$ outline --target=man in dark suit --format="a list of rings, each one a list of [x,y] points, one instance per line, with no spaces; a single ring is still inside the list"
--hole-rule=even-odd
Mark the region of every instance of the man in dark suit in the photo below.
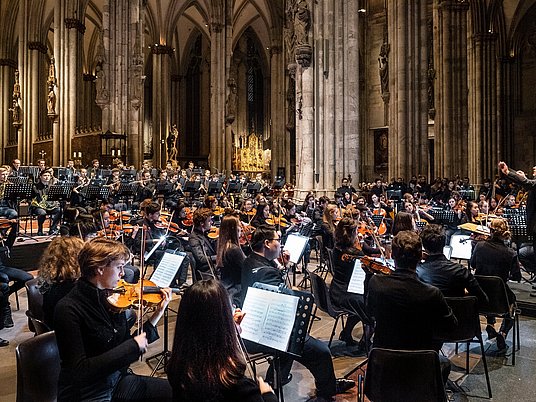
[[[193,215],[193,230],[189,237],[189,243],[195,262],[195,272],[200,276],[202,271],[204,274],[215,275],[216,250],[213,244],[206,234],[210,230],[212,222],[212,211],[207,208],[200,208],[195,211]]]
[[[244,260],[242,268],[242,288],[245,294],[249,286],[256,282],[279,286],[285,283],[282,267],[276,260],[279,256],[281,248],[280,241],[280,236],[273,226],[260,225],[255,231],[251,241],[252,253]],[[345,392],[355,386],[355,381],[343,379],[336,379],[334,372],[330,350],[326,344],[312,337],[307,336],[301,356],[294,358],[306,367],[314,375],[317,392],[317,396],[313,401],[320,402],[331,401],[334,395]],[[291,380],[290,371],[294,360],[286,355],[281,358],[281,375],[283,385]],[[263,352],[267,351],[263,346],[246,341],[246,347],[249,352]],[[266,376],[268,381],[273,381],[273,371],[271,366]]]
[[[487,297],[470,271],[461,265],[453,261],[448,260],[443,253],[446,238],[445,231],[441,225],[430,224],[425,226],[420,235],[426,257],[424,262],[419,263],[416,270],[418,278],[423,282],[436,287],[440,290],[445,297],[464,297],[466,289],[469,294],[477,297],[480,303],[487,301]]]
[[[432,350],[439,351],[441,344],[433,340],[434,330],[442,328],[447,328],[456,325],[457,321],[440,290],[435,287],[419,281],[416,274],[416,267],[422,256],[422,244],[418,235],[412,231],[401,231],[394,237],[392,244],[392,253],[395,263],[396,271],[390,275],[374,275],[369,282],[368,294],[366,300],[367,309],[376,321],[374,340],[374,347],[402,350]],[[450,362],[440,355],[443,378],[446,383],[450,370]]]

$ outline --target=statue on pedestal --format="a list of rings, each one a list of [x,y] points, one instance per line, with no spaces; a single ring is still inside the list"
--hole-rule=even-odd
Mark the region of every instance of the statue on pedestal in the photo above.
[[[177,142],[179,134],[176,124],[174,124],[171,129],[168,135],[167,140],[167,160],[176,161],[176,159],[178,155]]]

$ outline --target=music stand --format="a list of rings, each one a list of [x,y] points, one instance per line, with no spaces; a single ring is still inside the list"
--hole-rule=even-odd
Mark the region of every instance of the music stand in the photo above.
[[[386,194],[388,199],[396,201],[400,200],[402,197],[401,190],[386,190]]]
[[[188,181],[187,183],[186,181],[185,187],[183,191],[185,193],[192,193],[194,194],[198,192],[200,188],[201,184],[201,181]]]
[[[261,184],[257,182],[251,182],[247,184],[246,192],[254,196],[261,190]]]
[[[231,194],[240,193],[242,189],[242,183],[239,181],[231,181],[233,182],[229,182],[227,188],[227,194]]]
[[[209,195],[220,194],[222,190],[222,187],[223,183],[219,181],[210,181],[208,187],[207,191]]]
[[[85,194],[83,194],[86,199],[91,202],[92,201],[96,203],[97,202],[108,198],[109,197],[110,189],[109,187],[105,187],[99,186],[93,184],[89,184],[86,188]]]
[[[165,197],[170,194],[173,190],[173,186],[171,183],[167,182],[157,182],[156,187],[156,194],[158,195],[162,195]]]
[[[273,362],[275,384],[274,385],[276,395],[279,397],[279,401],[284,402],[283,390],[281,385],[281,374],[280,359],[282,355],[298,356],[302,355],[311,316],[312,308],[314,302],[314,298],[311,293],[307,292],[292,290],[287,288],[282,284],[279,286],[270,285],[256,282],[252,286],[252,288],[259,289],[268,292],[293,296],[298,298],[294,324],[292,328],[287,346],[285,351],[278,350],[266,345],[259,343],[268,349],[270,354],[274,353],[274,364]],[[247,311],[244,319],[248,318]],[[247,323],[243,322],[244,328]]]
[[[136,176],[136,170],[132,170],[132,169],[130,170],[125,170],[121,172],[120,177],[121,181],[125,181],[126,182],[135,180]]]
[[[32,196],[32,184],[26,183],[19,183],[17,184],[11,183],[7,184],[4,192],[4,198],[12,201],[16,203],[17,209],[17,232],[20,225],[20,201],[24,199],[30,200]],[[19,232],[18,236],[26,237],[35,241],[39,241],[25,233],[21,236]],[[31,232],[33,235],[33,230],[31,226]]]
[[[285,184],[285,177],[277,177],[275,181],[272,186],[272,189],[276,189],[278,190],[282,189]]]
[[[284,245],[283,246],[283,251],[288,251],[290,255],[289,263],[293,263],[293,286],[296,286],[296,269],[298,264],[303,257],[304,252],[310,238],[296,233],[292,233],[288,235]],[[307,279],[306,273],[304,273],[305,276],[304,281],[308,280]],[[306,270],[303,271],[306,272]]]
[[[19,169],[20,173],[18,174],[21,176],[29,177],[33,183],[39,176],[39,168],[36,166],[21,166]]]

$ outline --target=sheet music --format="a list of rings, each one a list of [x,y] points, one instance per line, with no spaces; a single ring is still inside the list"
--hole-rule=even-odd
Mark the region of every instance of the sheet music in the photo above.
[[[354,265],[352,275],[347,290],[349,293],[353,293],[357,294],[364,295],[364,283],[366,276],[366,274],[362,267],[361,261],[358,259],[356,259]]]
[[[260,289],[249,287],[242,310],[245,314],[244,318],[241,324],[242,332],[241,336],[250,341],[282,351],[286,351],[295,321],[299,298],[295,296],[272,292]]]
[[[162,259],[153,273],[150,280],[160,287],[169,287],[176,275],[185,257],[184,255],[178,254],[165,253]]]
[[[284,251],[288,251],[290,254],[290,262],[297,264],[302,255],[309,238],[307,237],[296,234],[290,234],[287,238],[286,242],[283,249]]]

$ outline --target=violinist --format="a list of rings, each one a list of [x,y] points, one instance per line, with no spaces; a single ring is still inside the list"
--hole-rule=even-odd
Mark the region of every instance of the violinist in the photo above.
[[[197,278],[201,279],[203,275],[216,277],[215,265],[216,259],[216,250],[214,244],[207,236],[208,231],[211,229],[212,223],[212,213],[210,209],[204,208],[199,208],[193,214],[193,229],[189,239],[189,243],[195,262],[195,270]]]
[[[33,186],[33,199],[30,208],[32,214],[37,215],[38,227],[38,231],[37,235],[43,236],[43,226],[47,214],[51,215],[52,221],[49,231],[49,235],[53,235],[58,233],[58,227],[61,217],[61,210],[58,202],[56,201],[51,202],[47,200],[49,188],[56,183],[49,169],[45,169],[40,172],[39,182]]]
[[[242,286],[244,297],[247,290],[253,283],[258,282],[276,286],[285,286],[283,266],[276,260],[281,254],[280,236],[273,226],[264,225],[256,229],[251,241],[252,252],[244,261],[242,275]],[[331,400],[335,394],[342,393],[356,385],[354,381],[343,379],[336,380],[330,350],[326,344],[306,334],[302,355],[294,358],[302,364],[313,374],[317,390],[317,400]],[[282,386],[292,380],[290,373],[293,361],[290,355],[284,354],[280,357]],[[246,347],[249,353],[267,352],[266,348],[260,345],[245,341]],[[273,368],[271,364],[266,375],[266,382],[273,383]],[[284,259],[288,260],[288,255],[284,255]]]
[[[242,233],[242,226],[238,217],[232,214],[224,216],[221,223],[217,245],[216,266],[221,276],[221,282],[227,290],[235,306],[241,306],[241,291],[242,293],[241,280],[242,264],[245,258],[245,255],[240,246],[239,239]]]
[[[321,224],[319,230],[319,234],[322,238],[324,248],[333,249],[334,245],[334,237],[335,229],[340,217],[339,214],[339,210],[336,205],[332,204],[328,204],[324,210]]]
[[[417,232],[416,224],[412,214],[403,211],[399,211],[395,216],[394,223],[393,221],[392,235],[395,236],[402,231],[412,231]]]
[[[350,199],[352,194],[357,192],[357,191],[350,183],[348,178],[344,177],[341,182],[341,186],[340,187],[336,189],[336,192],[343,195],[344,197],[345,193],[349,193]]]
[[[161,290],[162,300],[157,306],[154,312],[135,336],[131,335],[127,322],[127,311],[118,312],[109,306],[107,298],[123,276],[123,267],[130,257],[130,252],[123,244],[107,239],[95,239],[85,244],[78,256],[81,276],[70,293],[58,302],[54,315],[54,324],[57,343],[61,360],[61,368],[58,385],[58,401],[89,400],[110,401],[114,400],[131,401],[152,400],[171,401],[171,388],[165,379],[135,375],[128,371],[128,366],[146,352],[148,345],[159,338],[156,326],[171,298],[171,290],[167,288]]]
[[[306,196],[302,206],[301,212],[305,214],[306,216],[312,220],[314,219],[315,210],[316,206],[316,202],[315,197],[313,193],[309,192]]]
[[[468,201],[465,208],[465,215],[461,218],[462,223],[473,223],[478,224],[480,223],[478,219],[477,218],[480,212],[478,204],[474,201]]]
[[[141,174],[141,180],[135,183],[139,185],[134,198],[133,206],[139,207],[142,201],[146,199],[152,199],[156,188],[151,176],[151,172],[148,170],[144,170]]]
[[[256,214],[256,209],[254,208],[254,204],[253,199],[249,198],[243,201],[242,207],[240,211],[240,220],[245,223],[249,224],[252,220],[253,218]]]
[[[82,189],[88,186],[90,182],[90,178],[88,177],[87,168],[81,168],[76,179],[76,185],[73,189],[71,193],[71,206],[80,206],[85,207],[86,203],[85,197],[82,194]]]
[[[383,254],[385,250],[378,242],[378,236],[377,238],[378,229],[374,223],[369,216],[369,210],[366,206],[358,204],[356,208],[358,212],[357,220],[360,227],[359,227],[358,231],[362,238],[362,250],[366,256],[379,256]]]
[[[358,343],[352,338],[352,332],[355,326],[361,321],[363,322],[364,333],[359,345],[358,352],[366,351],[368,353],[369,344],[373,331],[373,323],[365,310],[365,295],[354,294],[347,291],[353,271],[355,262],[359,257],[363,256],[363,252],[356,247],[357,237],[357,223],[353,220],[349,218],[344,218],[340,220],[335,229],[334,235],[335,247],[333,251],[333,278],[330,288],[330,296],[333,304],[349,314],[346,324],[339,336],[339,339],[345,342],[347,346],[354,346]],[[368,282],[372,274],[367,272],[365,283],[365,294],[366,294]]]
[[[262,225],[263,225],[267,224],[267,220],[270,216],[270,206],[265,202],[261,202],[257,204],[256,213],[250,223],[252,226],[256,228]]]
[[[320,225],[323,219],[323,214],[325,209],[329,203],[330,201],[328,197],[326,196],[321,196],[318,200],[318,202],[313,215],[313,220],[312,218],[313,223]]]
[[[457,200],[451,196],[445,209],[447,211],[454,211],[454,218],[452,222],[448,222],[446,226],[446,245],[450,244],[450,240],[451,236],[455,234],[459,231],[458,227],[462,222],[462,218],[464,214],[466,206],[466,202],[462,200]]]

